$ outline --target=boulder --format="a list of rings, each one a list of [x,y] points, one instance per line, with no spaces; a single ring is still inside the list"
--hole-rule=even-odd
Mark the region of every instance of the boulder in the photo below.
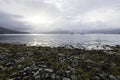
[[[34,76],[35,80],[41,80],[41,77],[39,76]]]
[[[47,72],[53,73],[52,72],[54,71],[51,69],[43,69]]]
[[[67,78],[65,77],[61,80],[70,80],[70,78]]]
[[[71,79],[74,80],[78,80],[76,75],[71,75]]]
[[[109,75],[110,80],[117,80],[117,78],[115,76],[111,75]]]

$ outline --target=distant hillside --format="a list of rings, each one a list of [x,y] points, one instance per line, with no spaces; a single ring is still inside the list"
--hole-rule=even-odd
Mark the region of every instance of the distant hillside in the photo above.
[[[7,28],[0,27],[0,34],[23,34],[27,32],[25,32],[16,31],[9,29],[5,29]]]
[[[55,31],[45,32],[38,32],[36,33],[43,34],[72,34],[74,33],[66,30],[53,30]]]
[[[104,30],[96,30],[88,32],[89,33],[95,33],[102,34],[100,33],[107,34],[120,34],[120,29],[108,29]]]
[[[53,31],[47,33],[49,34],[71,34],[72,32],[65,30],[57,30]]]

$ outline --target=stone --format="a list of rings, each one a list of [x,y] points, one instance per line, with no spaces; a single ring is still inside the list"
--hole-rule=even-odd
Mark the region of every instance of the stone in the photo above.
[[[39,72],[43,70],[44,69],[40,68],[38,70]]]
[[[20,58],[20,62],[24,61],[25,59],[26,58],[22,57]]]
[[[31,69],[29,68],[31,67],[28,67],[24,68],[24,71]]]
[[[101,79],[97,76],[95,76],[95,80],[99,80]]]
[[[109,75],[109,78],[112,80],[117,80],[117,78],[112,75]]]
[[[108,55],[114,55],[116,53],[114,52],[108,52]]]
[[[0,60],[3,60],[4,59],[3,55],[0,54]]]
[[[52,73],[54,71],[51,69],[45,69],[45,71]]]
[[[72,75],[71,74],[71,79],[74,80],[78,80],[77,77],[78,76]]]
[[[36,71],[33,76],[38,76],[39,75],[39,71]]]
[[[22,80],[22,76],[21,78],[20,76],[15,79],[17,80]]]
[[[50,77],[48,73],[46,73],[45,76],[46,79]]]
[[[120,76],[117,76],[117,80],[120,80]]]
[[[13,79],[7,79],[10,80],[15,80],[15,78],[11,78]]]
[[[55,79],[56,77],[55,73],[54,75],[53,73],[51,76],[52,79]]]
[[[4,69],[3,68],[3,66],[0,66],[0,70]]]
[[[60,76],[56,76],[56,80],[61,80]]]
[[[31,68],[33,70],[38,70],[38,67],[36,65],[32,65]]]
[[[18,69],[22,69],[24,67],[22,65],[18,65]]]
[[[91,60],[87,60],[84,62],[89,63],[95,63]]]
[[[67,78],[65,77],[61,80],[70,80],[70,78]]]
[[[70,76],[71,72],[72,71],[65,71],[66,76]]]
[[[33,55],[33,52],[29,52],[31,51],[27,52],[28,53],[28,57],[29,56]]]
[[[42,77],[38,76],[33,77],[36,79],[34,80],[41,80],[41,78]]]
[[[5,65],[8,67],[10,67],[14,65],[14,63],[12,62],[10,62]]]
[[[99,78],[103,80],[105,79],[105,75],[103,74],[99,74]]]
[[[64,57],[65,55],[62,53],[58,53],[58,56]]]
[[[12,73],[10,76],[13,78],[17,77],[17,73],[15,72],[16,73]]]

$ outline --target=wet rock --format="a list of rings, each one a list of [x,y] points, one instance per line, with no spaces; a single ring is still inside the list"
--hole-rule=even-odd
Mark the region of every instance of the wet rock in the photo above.
[[[10,67],[14,65],[14,63],[12,62],[10,62],[6,64],[6,67]]]
[[[28,75],[30,75],[32,72],[30,67],[26,67],[26,69],[25,67],[23,71]]]
[[[65,55],[63,53],[59,53],[58,56],[64,57]]]
[[[70,80],[70,78],[67,78],[65,77],[61,80]]]
[[[117,76],[117,80],[120,80],[120,76]]]
[[[13,73],[9,76],[13,78],[17,77],[17,73],[15,72],[16,73]]]
[[[112,80],[117,80],[117,78],[115,76],[111,75],[108,77]]]
[[[54,80],[56,77],[55,73],[54,75],[53,73],[51,76],[51,80],[52,78]]]
[[[7,70],[7,67],[3,67],[2,70]]]
[[[25,67],[24,70],[25,71],[30,69],[30,67]]]
[[[15,59],[15,62],[18,63],[25,61],[25,59],[26,58],[22,57],[18,59]]]
[[[33,76],[38,76],[39,75],[39,71],[35,72]]]
[[[90,64],[95,63],[93,61],[88,59],[89,60],[87,60],[84,62],[89,64],[90,62]]]
[[[4,56],[0,54],[0,60],[3,60],[4,58]]]
[[[113,55],[117,53],[114,52],[107,52],[108,55]]]
[[[22,69],[24,67],[22,65],[18,65],[18,69]]]
[[[16,54],[14,54],[14,50],[15,47],[11,48],[13,47],[11,45],[10,50],[13,50],[13,51],[10,51],[0,54],[0,59],[3,59],[1,60],[0,61],[0,71],[1,71],[0,75],[3,75],[4,78],[6,78],[6,76],[10,75],[8,78],[10,77],[11,79],[22,80],[21,77],[30,80],[82,80],[91,78],[89,79],[93,80],[120,80],[120,76],[115,76],[112,74],[119,74],[119,58],[120,56],[116,53],[119,53],[119,51],[107,51],[107,49],[105,53],[105,51],[91,50],[92,51],[75,49],[72,50],[68,49],[60,48],[60,50],[57,48],[47,48],[47,51],[45,46],[43,49],[42,47],[38,48],[39,47],[26,47],[26,49],[21,49],[22,48],[21,46],[19,51],[19,46],[18,48],[17,46],[18,50],[15,51]],[[10,73],[6,74],[6,71],[10,71]],[[5,74],[2,72],[5,71]],[[27,54],[26,55],[26,56],[23,55]],[[31,54],[34,53],[36,54]],[[108,75],[111,74],[110,76]],[[91,54],[92,52],[92,56]],[[8,47],[9,49],[9,46]],[[62,50],[64,51],[61,51]],[[36,52],[33,52],[34,51]],[[30,61],[27,61],[28,60]],[[56,63],[53,63],[54,62]]]
[[[71,79],[74,80],[78,80],[76,75],[71,75]]]
[[[3,66],[0,66],[0,70],[4,69],[3,68]]]
[[[75,68],[69,67],[70,70],[72,74],[73,74],[77,73],[75,72]]]
[[[101,79],[97,76],[95,76],[95,80],[99,80]]]
[[[17,80],[22,80],[22,77],[20,76],[15,79]]]
[[[33,55],[33,52],[29,51],[25,53],[29,56]]]
[[[35,64],[34,62],[31,67],[32,70],[38,70],[38,68]]]
[[[38,72],[39,70],[39,72],[43,70],[43,68],[39,68]]]
[[[56,76],[56,80],[61,80],[61,77],[60,76]]]
[[[52,73],[54,71],[51,69],[43,69],[46,71]]]
[[[38,76],[33,77],[36,79],[34,80],[41,80],[41,78],[42,77]]]
[[[99,78],[103,80],[105,80],[105,75],[103,74],[99,74]]]
[[[68,74],[70,74],[72,72],[70,71],[64,71]]]
[[[66,75],[66,76],[70,76],[71,72],[72,71],[65,71]]]
[[[49,79],[50,77],[51,76],[47,73],[45,73],[45,79]]]

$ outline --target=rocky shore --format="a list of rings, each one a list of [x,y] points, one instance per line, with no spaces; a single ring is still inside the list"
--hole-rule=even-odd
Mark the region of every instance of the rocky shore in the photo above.
[[[24,44],[14,44],[0,43],[0,80],[120,80],[120,46],[111,46],[111,50],[89,50],[73,48],[71,49],[64,47],[53,47],[55,48],[36,46],[27,46]]]

